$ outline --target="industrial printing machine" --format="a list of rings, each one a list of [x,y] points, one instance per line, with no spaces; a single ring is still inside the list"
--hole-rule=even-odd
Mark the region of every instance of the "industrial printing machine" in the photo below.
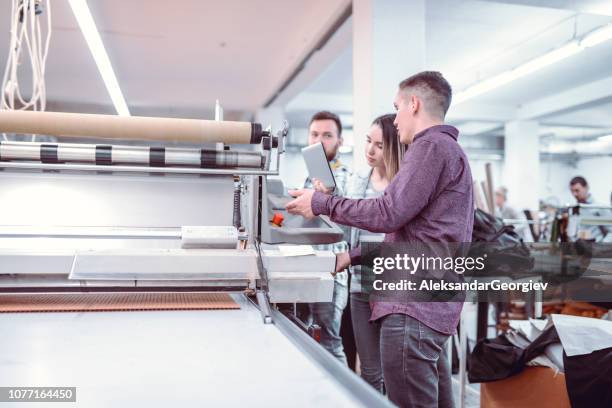
[[[0,313],[0,387],[76,387],[76,406],[241,406],[388,406],[388,402],[325,351],[311,337],[275,308],[276,303],[327,302],[332,300],[335,257],[331,251],[303,252],[303,244],[326,244],[342,240],[342,230],[324,216],[310,221],[288,215],[284,208],[288,198],[278,177],[287,127],[274,134],[248,122],[236,122],[15,111],[0,111],[0,133],[9,134],[0,143],[0,305],[25,294],[38,302],[64,294],[78,294],[91,308],[101,307],[106,294],[174,294],[185,295],[201,293],[226,294],[236,307],[229,310],[157,310]],[[17,141],[31,134],[56,137],[53,142]]]

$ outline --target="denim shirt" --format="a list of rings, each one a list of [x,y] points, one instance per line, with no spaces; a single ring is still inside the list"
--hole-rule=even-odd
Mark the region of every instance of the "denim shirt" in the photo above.
[[[580,231],[587,231],[589,238],[593,239],[597,242],[603,242],[608,240],[610,233],[609,228],[603,225],[589,225],[591,226],[584,225],[579,228]],[[610,216],[610,211],[603,209],[590,209],[584,208],[579,210],[582,216],[592,216],[596,217],[606,215]],[[584,204],[595,204],[595,203],[590,192]]]
[[[352,175],[347,184],[347,188],[346,197],[355,199],[372,198],[367,196],[368,186],[370,186],[370,178],[373,170],[370,168],[365,171],[356,172]],[[356,265],[349,267],[350,275],[350,293],[362,295],[363,299],[367,301],[369,295],[362,285],[362,269],[368,267],[363,265]],[[379,235],[382,242],[384,234],[371,233],[356,227],[348,227],[343,226],[346,230],[350,249],[360,247],[361,236],[364,231],[369,236]],[[383,192],[374,191],[374,196],[381,196]]]
[[[345,194],[348,180],[351,175],[349,168],[341,162],[339,158],[334,158],[329,164],[332,170],[336,184],[336,188],[331,195],[340,197]],[[348,249],[348,244],[346,241],[346,231],[345,233],[345,240],[333,244],[319,245],[315,246],[315,249],[320,250],[329,250],[338,253],[346,252]],[[348,285],[348,272],[337,273],[335,277],[336,282],[338,282],[346,286]],[[307,177],[304,183],[304,188],[312,189],[313,187],[310,177]]]

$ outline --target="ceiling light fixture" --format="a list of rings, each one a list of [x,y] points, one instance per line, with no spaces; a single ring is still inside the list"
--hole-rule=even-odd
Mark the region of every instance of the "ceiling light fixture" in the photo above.
[[[592,47],[606,41],[612,39],[612,23],[607,25],[599,28],[592,31],[588,34],[580,41],[580,45],[585,48]]]
[[[453,98],[453,103],[457,104],[502,86],[510,82],[539,70],[576,54],[585,49],[599,44],[612,39],[612,23],[592,31],[583,37],[580,41],[574,40],[537,58],[531,60],[513,69],[479,82],[456,94]]]
[[[612,134],[610,134],[608,135],[601,136],[597,139],[600,141],[607,142],[612,142]]]
[[[97,29],[86,0],[68,0],[70,6],[73,12],[97,66],[115,108],[119,116],[131,116],[128,107],[118,83],[117,79],[99,33]]]

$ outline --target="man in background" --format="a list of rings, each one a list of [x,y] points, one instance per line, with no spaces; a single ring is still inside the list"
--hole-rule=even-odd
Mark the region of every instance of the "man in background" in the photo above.
[[[495,192],[495,215],[503,219],[518,219],[519,215],[517,211],[513,208],[509,206],[507,202],[508,190],[506,187],[499,187]]]
[[[332,302],[326,303],[314,303],[308,304],[308,309],[302,317],[306,324],[315,323],[321,327],[321,337],[320,344],[341,362],[347,365],[347,359],[344,351],[342,338],[340,332],[343,312],[348,302],[348,274],[346,270],[335,274],[334,290]],[[318,143],[322,143],[327,159],[334,175],[336,186],[334,190],[324,188],[319,180],[312,180],[307,176],[303,188],[313,189],[316,183],[319,189],[325,189],[328,193],[338,196],[342,196],[346,190],[346,184],[350,174],[348,167],[343,164],[338,157],[338,151],[343,142],[341,121],[337,115],[328,111],[321,111],[312,116],[309,126],[308,141],[309,146]],[[331,250],[336,253],[345,252],[348,247],[345,241],[331,245],[322,245],[315,248],[321,250]]]
[[[594,204],[594,201],[589,190],[589,185],[585,178],[581,176],[576,176],[570,180],[570,190],[578,204]],[[597,242],[603,242],[609,234],[609,230],[604,225],[592,225],[590,226],[583,226],[579,232],[579,236],[583,235],[587,239],[593,239]],[[594,216],[609,215],[609,211],[598,209],[581,209],[580,213],[589,216]]]
[[[570,190],[572,194],[576,200],[579,204],[592,204],[593,200],[591,195],[589,191],[589,186],[585,178],[581,176],[577,176],[572,178],[570,182]]]
[[[525,215],[520,213],[508,204],[508,189],[505,187],[499,187],[495,192],[495,215],[504,220],[513,220],[510,224],[514,226],[516,233],[524,240],[531,243],[533,240]]]

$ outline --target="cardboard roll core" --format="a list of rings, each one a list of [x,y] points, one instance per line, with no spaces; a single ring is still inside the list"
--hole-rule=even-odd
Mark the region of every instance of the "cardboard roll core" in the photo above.
[[[126,139],[199,143],[260,144],[263,132],[260,124],[248,122],[146,117],[70,113],[2,110],[0,114],[0,132],[26,134],[33,134],[70,137],[86,137],[112,139]]]

